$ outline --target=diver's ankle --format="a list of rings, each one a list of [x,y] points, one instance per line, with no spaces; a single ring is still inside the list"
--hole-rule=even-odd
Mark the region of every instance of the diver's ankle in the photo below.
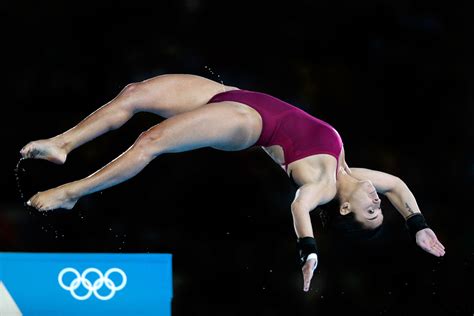
[[[57,136],[50,139],[50,141],[51,141],[59,148],[64,151],[65,151],[66,155],[72,150],[72,143],[59,136]]]

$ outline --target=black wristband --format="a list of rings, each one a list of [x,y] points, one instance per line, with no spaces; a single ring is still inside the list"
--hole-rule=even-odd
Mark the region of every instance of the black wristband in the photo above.
[[[417,213],[406,220],[406,226],[411,237],[415,238],[418,231],[429,227],[426,222],[424,217],[421,213]]]
[[[312,237],[304,237],[298,239],[297,244],[299,254],[300,264],[302,266],[304,265],[309,254],[314,253],[318,254],[317,253],[317,249],[316,240]]]

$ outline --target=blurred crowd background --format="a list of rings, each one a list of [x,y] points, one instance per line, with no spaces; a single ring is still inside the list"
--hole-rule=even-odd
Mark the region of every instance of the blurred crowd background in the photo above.
[[[257,1],[161,0],[155,1],[7,2],[1,4],[2,56],[2,166],[0,210],[0,251],[51,252],[173,253],[174,283],[173,315],[341,315],[349,312],[370,315],[473,315],[474,243],[472,198],[474,171],[473,138],[473,21],[469,2],[425,1],[307,1],[277,2]],[[320,250],[320,263],[309,293],[304,293],[290,208],[296,189],[283,171],[257,146],[241,152],[223,152],[208,148],[160,156],[136,177],[113,188],[82,198],[73,210],[42,214],[27,210],[22,203],[33,194],[91,174],[126,150],[142,131],[164,120],[149,113],[138,113],[126,125],[76,149],[61,166],[42,161],[23,161],[16,178],[15,171],[21,147],[31,140],[53,137],[78,123],[84,117],[117,95],[126,84],[166,73],[192,73],[244,89],[265,92],[286,101],[333,125],[343,137],[348,165],[385,171],[399,176],[410,186],[426,219],[446,247],[446,256],[440,259],[423,252],[408,237],[402,218],[384,198],[385,230],[378,240],[363,244],[344,243],[322,226],[318,215],[312,213],[313,225]]]

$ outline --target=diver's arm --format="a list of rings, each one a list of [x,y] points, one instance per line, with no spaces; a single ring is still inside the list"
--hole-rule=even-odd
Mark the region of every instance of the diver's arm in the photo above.
[[[336,186],[328,181],[321,181],[316,183],[309,183],[305,184],[298,189],[295,195],[295,198],[291,205],[291,211],[292,213],[295,231],[298,238],[309,237],[314,237],[309,213],[319,205],[329,202],[335,196]]]
[[[297,191],[294,200],[291,205],[291,209],[293,217],[295,231],[298,238],[298,244],[300,259],[302,265],[303,281],[304,285],[303,290],[308,292],[311,280],[318,263],[317,250],[311,223],[310,212],[319,205],[326,203],[334,197],[336,192],[336,184],[329,181],[320,181],[316,183],[308,183],[301,186]]]
[[[400,179],[398,177],[395,186],[390,190],[382,194],[384,194],[389,199],[391,203],[406,220],[416,214],[421,214],[419,207],[413,194],[405,183]]]

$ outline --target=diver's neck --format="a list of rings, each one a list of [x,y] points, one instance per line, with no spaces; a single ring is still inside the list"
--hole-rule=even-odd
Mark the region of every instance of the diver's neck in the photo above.
[[[336,188],[337,186],[337,195],[340,200],[344,200],[354,188],[358,181],[359,180],[355,178],[348,174],[344,168],[340,168],[337,175]]]

